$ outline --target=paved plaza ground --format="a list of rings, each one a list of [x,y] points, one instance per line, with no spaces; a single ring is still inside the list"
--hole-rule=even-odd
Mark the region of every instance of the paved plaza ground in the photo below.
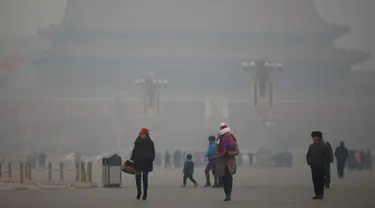
[[[226,207],[236,207],[295,208],[323,207],[358,208],[375,208],[375,172],[349,172],[344,180],[338,180],[333,170],[332,190],[327,190],[325,199],[321,201],[314,201],[310,199],[313,194],[308,166],[290,169],[276,168],[241,168],[235,178],[235,187],[232,202],[223,202],[223,191],[219,189],[205,188],[201,186],[197,188],[180,188],[181,178],[180,170],[170,170],[156,169],[150,178],[149,200],[145,201],[139,201],[135,200],[134,180],[132,176],[124,175],[124,188],[114,189],[97,188],[85,189],[59,188],[53,187],[32,188],[28,190],[15,190],[11,188],[7,189],[6,186],[18,186],[5,183],[0,184],[0,208],[6,208],[35,207],[39,208],[50,207],[106,207],[110,208],[135,206],[140,207],[177,207],[181,208],[188,207],[213,207],[217,208]],[[196,179],[203,185],[204,181],[203,169],[196,169]]]

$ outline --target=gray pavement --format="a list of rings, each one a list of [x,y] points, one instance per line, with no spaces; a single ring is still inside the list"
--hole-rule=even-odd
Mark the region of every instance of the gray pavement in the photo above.
[[[325,207],[333,208],[337,207],[344,208],[375,208],[374,189],[358,188],[352,189],[348,188],[334,189],[327,191],[325,200],[321,201],[315,201],[311,200],[311,187],[239,187],[235,188],[232,202],[223,202],[223,193],[221,189],[203,188],[186,188],[186,189],[175,187],[152,187],[149,191],[149,199],[146,201],[136,201],[134,188],[127,187],[119,189],[110,189],[96,188],[87,190],[69,189],[22,191],[0,191],[0,207],[8,208],[35,207],[39,208],[56,207],[88,207],[92,208],[101,207],[108,207],[112,208],[121,207],[152,207],[156,208],[169,207],[189,208],[194,207],[217,208],[229,206],[249,208],[250,207],[280,208]]]
[[[106,207],[110,208],[131,206],[142,207],[177,207],[181,208],[188,207],[213,207],[218,208],[226,206],[237,207],[254,207],[279,208],[286,207],[291,208],[295,207],[302,208],[316,207],[343,208],[375,208],[375,172],[348,172],[345,179],[339,181],[332,167],[332,190],[327,190],[325,199],[321,201],[310,200],[313,193],[308,166],[290,169],[276,168],[241,168],[235,178],[235,185],[232,202],[223,202],[223,191],[219,189],[205,188],[201,187],[195,188],[179,188],[181,181],[181,170],[168,170],[156,169],[150,177],[149,201],[135,201],[134,177],[127,175],[123,175],[124,187],[119,189],[94,188],[90,189],[71,189],[39,188],[27,190],[1,190],[5,185],[0,183],[0,208],[7,208],[36,207],[40,208],[49,207]],[[204,181],[203,169],[196,169],[196,179],[203,185]]]

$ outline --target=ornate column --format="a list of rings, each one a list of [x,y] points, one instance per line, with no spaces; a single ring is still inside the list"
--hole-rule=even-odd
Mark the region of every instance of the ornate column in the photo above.
[[[159,116],[160,110],[160,100],[161,86],[164,86],[168,84],[168,80],[164,80],[154,79],[154,75],[151,71],[148,76],[144,78],[135,81],[136,86],[144,85],[145,87],[144,100],[144,116],[147,117],[155,117]]]
[[[252,73],[253,79],[253,107],[260,117],[262,129],[260,135],[261,140],[260,143],[260,147],[264,149],[267,144],[267,137],[266,132],[268,127],[272,126],[272,122],[270,122],[269,118],[269,114],[273,106],[274,92],[274,81],[276,72],[281,72],[282,68],[282,63],[272,63],[268,61],[261,59],[261,60],[250,62],[243,62],[244,69],[248,70]]]

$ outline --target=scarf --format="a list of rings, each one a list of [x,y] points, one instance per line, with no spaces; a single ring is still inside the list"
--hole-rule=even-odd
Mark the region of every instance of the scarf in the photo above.
[[[218,138],[217,144],[218,150],[217,148],[217,153],[216,157],[221,157],[225,155],[228,151],[234,151],[235,149],[236,142],[237,142],[235,137],[231,134],[227,134]]]

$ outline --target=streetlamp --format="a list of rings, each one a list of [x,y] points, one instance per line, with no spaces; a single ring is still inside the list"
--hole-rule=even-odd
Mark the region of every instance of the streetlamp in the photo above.
[[[262,59],[259,60],[250,62],[243,62],[242,64],[245,70],[253,73],[253,86],[254,90],[253,105],[257,107],[259,99],[266,98],[266,92],[267,88],[269,89],[268,100],[268,105],[271,107],[273,104],[273,75],[277,72],[281,72],[282,70],[282,64],[280,63],[273,63]]]
[[[261,146],[264,147],[265,145],[265,137],[266,128],[271,126],[274,124],[267,120],[267,115],[271,109],[273,105],[274,92],[273,91],[274,86],[273,79],[274,79],[273,75],[278,72],[282,71],[282,63],[273,63],[263,59],[254,61],[248,62],[243,62],[242,64],[245,70],[252,72],[253,76],[253,106],[260,116],[261,120],[262,127],[261,140]],[[268,88],[268,93],[266,92]]]
[[[116,130],[117,144],[118,153],[120,154],[122,149],[122,134],[123,136],[122,127],[122,113],[121,108],[122,103],[120,98],[114,95],[113,96],[113,118],[114,116]]]
[[[135,81],[136,86],[144,85],[145,87],[144,102],[144,115],[146,116],[150,114],[150,112],[156,113],[157,117],[159,115],[160,107],[160,96],[161,86],[164,86],[168,84],[168,80],[164,80],[156,79],[154,77],[154,73],[150,71],[147,77],[139,79]]]

